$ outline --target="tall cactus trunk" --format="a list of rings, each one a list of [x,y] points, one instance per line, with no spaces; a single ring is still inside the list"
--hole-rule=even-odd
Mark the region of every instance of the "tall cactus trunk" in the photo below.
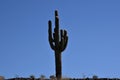
[[[53,51],[54,49],[55,55],[55,64],[56,68],[55,66],[56,70],[55,68],[56,72],[56,76],[57,80],[61,80],[62,78],[62,65],[61,58],[61,54],[66,48],[68,41],[67,31],[65,30],[60,29],[59,31],[59,21],[58,12],[56,9],[55,14],[55,26],[53,34],[52,31],[52,22],[50,19],[48,22],[48,38],[50,46],[52,49]]]
[[[62,76],[62,65],[61,58],[62,56],[60,51],[55,51],[55,61],[56,69],[55,67],[56,73],[56,77],[59,79],[57,80],[61,80]]]

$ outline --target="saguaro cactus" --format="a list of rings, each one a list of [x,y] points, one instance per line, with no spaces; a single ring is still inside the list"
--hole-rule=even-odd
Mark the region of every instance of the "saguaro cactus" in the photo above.
[[[55,10],[55,26],[53,34],[52,31],[52,23],[49,19],[48,24],[48,36],[50,47],[54,50],[55,54],[55,64],[56,68],[55,66],[56,70],[55,68],[56,72],[56,78],[59,80],[61,79],[62,75],[62,65],[61,58],[61,54],[65,49],[67,45],[68,41],[67,31],[65,30],[61,30],[63,29],[59,30],[59,23],[58,12],[59,11]]]

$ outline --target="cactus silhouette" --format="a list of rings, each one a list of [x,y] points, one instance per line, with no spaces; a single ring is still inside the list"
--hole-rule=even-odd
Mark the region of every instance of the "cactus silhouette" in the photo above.
[[[56,70],[55,68],[56,72],[56,78],[59,80],[62,78],[62,65],[61,58],[61,54],[66,48],[68,41],[67,31],[65,30],[61,30],[63,29],[59,30],[59,21],[58,12],[59,11],[55,10],[55,26],[53,34],[52,31],[52,23],[49,19],[48,24],[48,37],[50,46],[52,49],[53,51],[54,49],[55,55],[55,64],[56,68],[55,66]]]

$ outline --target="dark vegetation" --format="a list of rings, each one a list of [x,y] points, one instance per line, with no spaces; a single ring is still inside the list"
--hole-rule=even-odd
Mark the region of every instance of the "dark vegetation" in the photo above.
[[[42,75],[38,78],[37,78],[33,75],[31,75],[31,76],[27,78],[23,77],[18,77],[6,79],[2,76],[0,76],[0,80],[59,80],[53,75],[52,75],[48,78],[47,78],[43,75]],[[87,77],[83,78],[72,78],[66,77],[68,78],[65,77],[60,80],[120,80],[120,78],[97,78],[99,77],[95,75],[91,78]]]
[[[55,66],[56,70],[55,68],[56,72],[56,78],[59,80],[61,79],[62,75],[62,65],[61,58],[61,54],[65,49],[67,45],[68,41],[67,31],[65,30],[61,30],[63,29],[59,30],[59,21],[58,12],[56,9],[55,14],[55,26],[53,34],[52,31],[52,23],[49,19],[48,24],[48,37],[50,46],[52,49],[53,51],[54,49],[55,55],[55,64],[56,68]]]

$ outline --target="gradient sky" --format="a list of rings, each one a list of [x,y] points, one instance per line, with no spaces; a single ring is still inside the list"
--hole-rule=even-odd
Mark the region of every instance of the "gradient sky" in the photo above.
[[[111,77],[111,78],[115,77],[120,78],[120,22],[120,0],[0,0],[0,75],[4,76],[8,78],[19,76],[20,77],[28,77],[32,74],[38,77],[42,74],[48,77],[55,74],[54,51],[50,47],[48,41],[48,21],[50,18],[54,23],[54,10],[58,9],[59,13],[60,23],[60,28],[65,29],[68,31],[69,40],[68,45],[66,49],[62,54],[63,76],[68,77],[72,77],[81,78],[85,75],[87,77],[91,77],[96,74],[99,77]]]

